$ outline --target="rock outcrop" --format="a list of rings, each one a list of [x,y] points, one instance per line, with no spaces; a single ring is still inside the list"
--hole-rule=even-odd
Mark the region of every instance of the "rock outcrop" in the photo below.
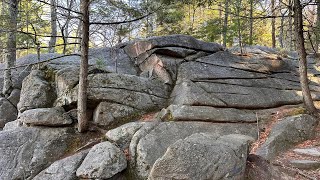
[[[254,178],[245,172],[246,162],[251,142],[258,137],[258,130],[262,130],[279,108],[290,106],[299,110],[296,114],[304,114],[286,118],[274,127],[269,138],[258,152],[262,157],[270,159],[283,149],[278,144],[285,140],[288,146],[311,136],[311,129],[317,120],[306,114],[302,105],[302,98],[298,70],[298,61],[291,56],[280,57],[274,49],[258,46],[254,46],[246,48],[247,56],[239,56],[237,47],[226,51],[220,44],[204,42],[187,35],[172,35],[151,38],[124,43],[111,48],[91,49],[89,53],[88,100],[88,108],[90,123],[90,132],[83,134],[78,133],[75,128],[77,121],[76,111],[80,58],[74,55],[62,57],[58,54],[41,55],[39,65],[26,65],[38,61],[34,55],[29,55],[18,60],[16,64],[24,66],[13,73],[14,89],[9,97],[0,97],[0,140],[0,179],[79,179],[83,178],[104,179],[239,179],[246,177]],[[309,77],[312,96],[315,101],[320,101],[319,78],[318,65],[313,61],[308,63],[308,69],[313,75]],[[266,175],[276,172],[273,177],[277,178],[282,176],[280,171],[270,168],[263,172],[263,167],[269,167],[269,163],[261,158],[257,163],[262,169],[248,169],[253,174],[261,172]],[[51,57],[56,59],[47,62]]]

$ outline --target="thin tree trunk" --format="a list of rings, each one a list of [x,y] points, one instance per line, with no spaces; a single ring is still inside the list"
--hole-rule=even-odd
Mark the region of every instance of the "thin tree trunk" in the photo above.
[[[253,43],[253,0],[250,0],[250,23],[249,21],[250,25],[250,29],[248,30],[250,30],[249,35],[249,45],[252,45]]]
[[[275,28],[275,19],[274,17],[270,20],[272,20],[271,23],[272,33],[271,31],[272,35],[272,48],[275,48],[276,47],[276,43]],[[275,16],[275,0],[271,0],[271,6],[272,16]]]
[[[241,0],[238,0],[237,9],[237,16],[238,16],[237,18],[238,32],[239,44],[241,56],[243,53],[242,39],[241,34],[241,25],[240,16]]]
[[[300,3],[300,0],[294,0],[294,15],[295,35],[297,51],[300,57],[299,62],[299,70],[302,93],[304,103],[308,111],[312,114],[316,113],[316,109],[313,103],[312,97],[310,91],[308,83],[307,70],[307,66],[306,51],[304,43],[303,28],[303,22],[302,7]]]
[[[225,12],[224,17],[223,32],[223,46],[226,47],[227,41],[227,35],[228,23],[229,7],[229,0],[225,0]]]
[[[50,37],[48,52],[50,53],[54,53],[55,51],[56,40],[57,32],[57,7],[56,0],[50,0],[50,5],[51,3],[50,7],[51,15],[51,39]]]
[[[9,19],[10,23],[9,24],[9,30],[10,30],[7,37],[7,54],[5,60],[5,66],[7,70],[4,71],[4,79],[3,94],[8,97],[13,89],[12,74],[12,73],[10,69],[8,68],[14,67],[16,62],[16,40],[17,22],[18,6],[19,0],[10,0],[12,1],[8,1]]]
[[[317,2],[317,12],[316,27],[316,31],[315,35],[316,33],[316,38],[315,49],[318,54],[318,52],[320,41],[320,0],[315,1]]]
[[[63,33],[62,33],[63,35],[63,40],[64,44],[63,49],[63,54],[66,54],[68,41],[69,25],[71,18],[71,9],[73,5],[73,0],[70,0],[70,3],[68,0],[67,4],[68,2],[68,10],[69,8],[66,21],[63,27],[63,31],[62,29]]]
[[[284,48],[283,40],[284,30],[284,18],[285,20],[284,14],[282,14],[280,27],[279,42],[281,48]]]
[[[87,130],[88,126],[87,104],[87,88],[88,84],[87,80],[88,72],[88,60],[89,38],[89,0],[81,0],[81,4],[82,22],[82,31],[81,52],[81,63],[79,80],[78,101],[78,131],[80,132],[84,132]]]
[[[293,5],[292,0],[289,0],[289,47],[290,51],[293,51],[293,31],[292,27],[293,27],[292,21],[293,9],[292,11]]]

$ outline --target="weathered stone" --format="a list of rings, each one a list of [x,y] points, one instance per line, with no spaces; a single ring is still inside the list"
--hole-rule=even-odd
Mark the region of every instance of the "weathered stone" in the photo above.
[[[123,152],[118,148],[111,143],[109,142],[104,142],[96,145],[91,149],[86,157],[76,172],[76,175],[81,178],[86,178],[105,179],[110,178],[118,173],[122,171],[127,167],[127,163],[126,158]]]
[[[180,140],[169,146],[164,155],[155,162],[152,168],[148,179],[152,180],[159,179],[210,179],[214,180],[223,179],[242,179],[244,175],[246,165],[246,161],[250,142],[255,141],[252,137],[236,134],[227,135],[219,138],[205,133],[194,134],[182,140]]]
[[[0,128],[3,128],[5,124],[16,119],[18,113],[16,107],[6,99],[4,98],[0,98]]]
[[[31,128],[22,127],[12,130],[0,131],[0,152],[1,156],[0,161],[0,179],[31,179],[46,167],[63,156],[68,152],[71,152],[83,145],[87,141],[88,137],[87,134],[80,134],[75,132],[73,128],[52,128],[48,129],[42,128]]]
[[[137,131],[142,127],[144,123],[142,122],[130,122],[132,123],[128,123],[114,129],[108,131],[105,136],[109,141],[114,142],[122,149],[124,149],[128,148],[132,138]]]
[[[258,149],[256,154],[259,155],[268,160],[273,159],[277,154],[286,150],[290,148],[294,145],[305,140],[306,140],[314,135],[314,130],[317,120],[311,116],[306,114],[302,114],[304,115],[299,115],[285,118],[280,121],[272,127],[271,132],[268,138],[264,144]]]
[[[167,56],[180,58],[184,58],[190,55],[197,53],[198,52],[192,49],[188,49],[179,47],[165,47],[163,48],[155,48],[154,51],[155,49],[154,53],[159,54],[165,55]]]
[[[140,178],[145,179],[149,174],[151,168],[156,160],[164,154],[167,148],[178,140],[183,139],[195,133],[208,133],[215,137],[219,137],[223,135],[231,134],[235,133],[248,135],[254,137],[256,136],[255,128],[255,124],[232,124],[226,123],[220,124],[201,122],[164,122],[166,123],[154,124],[153,126],[147,127],[151,124],[146,123],[143,127],[138,130],[132,139],[130,146],[130,151],[131,159],[135,162],[131,162],[134,166],[134,170]],[[145,126],[148,128],[143,128]]]
[[[96,108],[94,111],[93,116],[93,122],[98,125],[101,126],[106,126],[113,127],[121,125],[130,120],[136,116],[142,113],[142,111],[133,108],[125,105],[112,103],[106,102],[101,102]]]
[[[305,148],[303,149],[294,149],[293,152],[304,155],[312,156],[316,157],[320,157],[320,149],[318,148]]]
[[[19,115],[18,120],[23,123],[25,124],[39,126],[62,126],[72,124],[72,119],[67,115],[62,107],[55,107],[53,108],[41,108],[28,110]]]
[[[94,103],[102,101],[107,101],[124,105],[140,110],[146,111],[151,110],[160,109],[164,107],[170,92],[170,87],[164,85],[161,81],[157,80],[153,80],[136,76],[130,75],[111,73],[106,74],[102,73],[100,74],[95,74],[89,75],[88,80],[89,84],[88,91],[88,99],[89,103]],[[57,105],[61,106],[76,103],[77,99],[78,85],[65,97],[60,99]]]
[[[189,80],[186,80],[182,82],[177,84],[174,88],[171,94],[170,98],[171,104],[180,105],[198,105],[207,106],[222,107],[226,107],[227,105],[226,103],[219,99],[216,95],[207,93],[206,91]]]
[[[22,112],[29,109],[41,108],[45,108],[52,107],[53,103],[54,99],[55,101],[56,96],[50,84],[44,79],[45,75],[42,71],[37,70],[33,70],[23,81],[23,83],[21,93],[20,101],[18,104],[18,108],[19,112]]]
[[[3,128],[4,131],[9,130],[13,130],[18,128],[22,126],[21,122],[17,121],[19,120],[13,120],[15,121],[7,122]]]
[[[38,175],[33,178],[33,180],[73,180],[77,179],[76,175],[76,171],[87,154],[88,154],[89,150],[85,150],[60,160],[56,161],[47,168],[39,173]]]
[[[207,52],[212,52],[212,53],[223,50],[223,48],[220,44],[214,43],[209,43],[197,40],[194,38],[190,36],[184,35],[168,35],[170,36],[165,36],[153,37],[143,40],[134,42],[134,43],[128,45],[124,48],[126,53],[132,58],[134,58],[147,51],[153,48],[158,47],[179,47],[191,49],[195,50],[199,50]]]
[[[319,161],[307,160],[291,160],[290,163],[293,167],[295,167],[299,169],[316,169],[320,168],[320,163]]]
[[[7,100],[16,107],[17,107],[18,102],[19,104],[21,90],[17,89],[14,89],[11,93]]]
[[[169,116],[170,120],[179,121],[195,121],[216,122],[256,122],[256,116],[253,112],[231,108],[217,108],[206,106],[197,106],[177,105],[170,105],[168,108],[172,114]]]
[[[58,96],[62,96],[73,88],[78,84],[79,80],[79,67],[67,67],[60,70],[55,73],[55,83],[57,94]]]

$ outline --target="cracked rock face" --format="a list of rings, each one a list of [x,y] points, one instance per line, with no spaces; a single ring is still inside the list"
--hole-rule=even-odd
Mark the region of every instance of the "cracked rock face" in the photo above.
[[[148,180],[164,179],[238,179],[242,179],[245,171],[247,156],[250,142],[255,141],[252,137],[236,134],[232,134],[219,137],[204,133],[197,134],[194,134],[182,140],[177,141],[168,147],[164,155],[156,161],[152,168]]]
[[[85,139],[85,135],[80,135],[74,132],[74,128],[31,128],[21,127],[13,130],[0,131],[0,152],[1,156],[0,161],[0,179],[31,179],[46,167],[63,156],[68,152],[75,150],[72,148],[77,148],[77,143],[81,144]]]

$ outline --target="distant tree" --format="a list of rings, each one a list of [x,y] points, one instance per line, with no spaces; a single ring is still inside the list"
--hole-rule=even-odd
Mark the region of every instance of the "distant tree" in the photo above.
[[[51,14],[50,12],[51,18],[51,36],[50,38],[48,51],[49,53],[53,53],[55,52],[55,48],[57,36],[57,4],[56,0],[50,0],[50,10]]]

